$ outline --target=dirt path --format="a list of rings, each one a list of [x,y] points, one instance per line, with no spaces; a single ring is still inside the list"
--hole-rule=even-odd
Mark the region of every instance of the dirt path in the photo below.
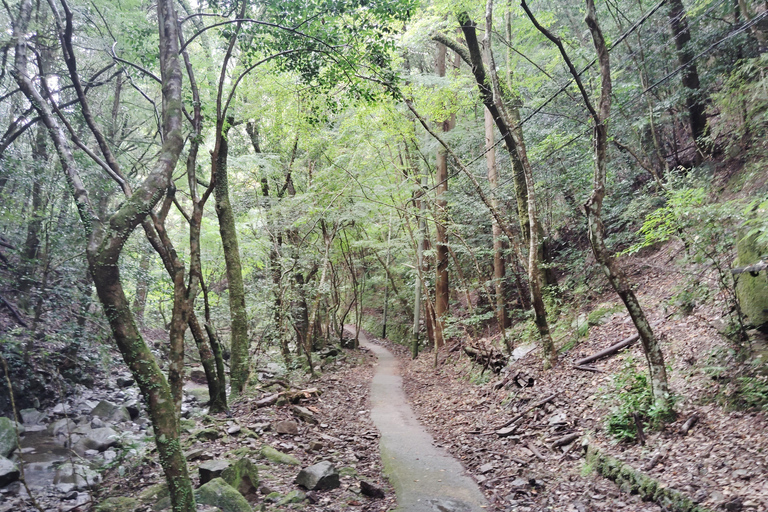
[[[380,447],[385,473],[395,488],[400,511],[415,512],[478,512],[487,506],[486,501],[476,483],[466,475],[464,469],[459,462],[442,449],[434,446],[434,441],[418,421],[407,401],[403,388],[397,360],[389,350],[369,342],[362,331],[359,337],[362,346],[374,352],[378,357],[379,363],[371,384],[371,417],[381,434]]]

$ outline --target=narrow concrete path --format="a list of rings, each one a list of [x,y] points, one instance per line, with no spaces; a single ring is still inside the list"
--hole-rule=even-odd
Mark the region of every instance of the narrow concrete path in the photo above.
[[[379,362],[371,386],[371,416],[381,435],[380,446],[385,475],[389,478],[395,489],[398,501],[398,512],[482,512],[487,503],[476,483],[466,475],[459,462],[442,449],[433,446],[433,439],[419,423],[407,401],[402,385],[398,362],[391,352],[380,346],[369,342],[361,331],[359,339],[362,345],[376,353]]]

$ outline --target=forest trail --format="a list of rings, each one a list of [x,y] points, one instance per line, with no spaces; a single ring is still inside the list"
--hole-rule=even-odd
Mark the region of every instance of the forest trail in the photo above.
[[[360,344],[378,356],[378,364],[371,386],[371,418],[381,434],[380,449],[385,473],[395,488],[398,501],[398,512],[477,512],[486,508],[487,503],[476,483],[467,475],[459,462],[442,449],[434,446],[434,440],[417,420],[403,390],[398,361],[390,351],[369,341],[362,331],[359,336]]]

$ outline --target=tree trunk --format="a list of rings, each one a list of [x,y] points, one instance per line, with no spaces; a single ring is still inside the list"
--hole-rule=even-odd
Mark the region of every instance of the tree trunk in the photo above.
[[[682,84],[685,89],[686,104],[689,115],[689,122],[692,135],[698,149],[696,163],[700,163],[702,154],[707,154],[711,152],[706,143],[702,138],[708,134],[708,127],[705,109],[707,99],[704,93],[700,89],[700,85],[697,67],[693,61],[694,53],[690,45],[691,37],[682,0],[670,0],[668,15],[671,30],[675,45],[679,65],[685,67],[682,72]]]
[[[505,275],[505,261],[503,253],[502,232],[498,223],[492,216],[493,258],[493,279],[495,295],[495,308],[497,321],[505,344],[511,351],[512,347],[506,336],[506,329],[509,325],[506,304],[507,293],[505,287],[506,282]],[[494,147],[495,141],[493,120],[489,111],[485,108],[485,136],[486,158],[488,178],[491,189],[491,200],[495,208],[498,208],[498,199],[496,193],[498,182],[498,174]]]
[[[139,272],[136,281],[136,289],[132,308],[137,325],[140,330],[144,327],[144,317],[148,292],[149,284],[150,253],[148,247],[143,247],[139,268]]]
[[[600,67],[601,81],[599,104],[595,109],[578,73],[568,56],[561,40],[539,24],[524,2],[523,7],[536,28],[557,45],[581,93],[583,99],[595,123],[593,192],[585,205],[588,221],[589,238],[595,258],[605,273],[609,281],[624,303],[639,333],[649,367],[652,389],[656,406],[663,410],[667,410],[669,406],[669,392],[662,351],[642,308],[624,274],[613,255],[608,250],[605,243],[605,231],[601,216],[606,183],[608,134],[606,124],[610,116],[612,81],[611,83],[609,54],[597,20],[594,0],[586,0],[587,14],[585,20],[591,32]]]
[[[162,128],[164,139],[155,163],[144,180],[133,191],[124,179],[88,109],[73,54],[65,51],[65,58],[83,114],[105,157],[112,178],[119,183],[127,198],[120,207],[105,223],[97,216],[80,175],[80,168],[74,157],[68,140],[49,104],[28,75],[27,40],[32,7],[32,0],[22,0],[13,27],[15,54],[14,77],[21,90],[39,114],[53,142],[83,225],[87,241],[86,254],[91,274],[118,348],[136,380],[148,406],[161,466],[164,470],[174,512],[192,512],[196,510],[191,484],[179,437],[179,424],[171,390],[152,353],[138,331],[121,283],[118,261],[126,240],[153,209],[162,196],[162,191],[170,186],[172,173],[183,146],[181,131],[182,118],[181,83],[177,17],[172,0],[159,0],[157,4],[163,108]],[[72,50],[72,42],[64,31],[59,36],[65,48]],[[71,27],[72,13],[67,11],[66,23]]]
[[[413,315],[412,338],[412,345],[411,349],[413,359],[417,358],[419,351],[419,336],[420,332],[422,301],[424,253],[426,224],[425,217],[425,202],[424,191],[427,186],[427,176],[422,176],[421,183],[422,190],[419,191],[420,197],[418,204],[419,211],[418,218],[417,260],[416,262],[415,291]]]
[[[541,272],[539,268],[539,226],[537,216],[533,175],[522,144],[503,111],[499,107],[502,99],[494,100],[494,89],[498,89],[498,79],[493,71],[490,78],[486,75],[482,55],[476,33],[476,26],[466,13],[460,13],[458,17],[469,51],[465,53],[465,58],[470,64],[484,104],[491,114],[506,144],[512,163],[518,162],[522,169],[527,189],[528,239],[528,273],[532,307],[534,311],[535,321],[541,340],[547,367],[553,366],[557,359],[557,354],[549,329],[542,293]],[[492,52],[488,51],[489,68],[494,69],[495,65]],[[487,11],[486,16],[486,34],[490,17]],[[488,2],[488,8],[492,10],[492,2]],[[489,85],[491,79],[494,85]]]
[[[217,144],[212,154],[213,174],[215,178],[215,209],[218,217],[227,275],[231,324],[231,352],[230,383],[232,395],[238,395],[243,391],[247,383],[250,370],[248,329],[244,287],[238,241],[233,210],[230,202],[227,167],[228,151],[228,131],[233,119],[228,119],[224,126],[217,126]]]
[[[446,213],[447,202],[444,196],[448,188],[447,154],[444,148],[438,146],[436,162],[435,211],[435,223],[436,227],[435,244],[435,265],[436,269],[435,288],[435,342],[437,349],[444,344],[443,330],[449,302],[449,282],[448,267],[449,259],[446,228],[447,217]],[[444,77],[446,73],[446,64],[447,50],[444,44],[437,43],[436,72],[439,77]],[[446,133],[453,128],[453,119],[448,119],[440,123],[442,132]]]

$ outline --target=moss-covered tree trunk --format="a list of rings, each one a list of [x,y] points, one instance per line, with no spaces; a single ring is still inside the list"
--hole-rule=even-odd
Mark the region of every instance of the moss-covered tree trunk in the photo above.
[[[435,230],[435,299],[434,303],[436,320],[435,325],[435,344],[437,349],[445,343],[443,333],[445,320],[445,316],[448,312],[449,298],[449,280],[448,267],[449,259],[446,223],[448,218],[446,213],[447,203],[445,196],[448,189],[448,155],[444,148],[438,146],[435,169]],[[446,73],[446,63],[447,51],[446,46],[438,42],[435,69],[438,76],[444,77]],[[453,128],[452,118],[439,123],[442,132],[446,133]]]
[[[233,209],[230,200],[227,165],[228,155],[228,132],[232,121],[230,118],[227,122],[221,121],[217,127],[216,145],[212,154],[212,174],[215,178],[215,209],[218,217],[227,275],[231,326],[231,354],[230,383],[232,394],[237,395],[243,391],[247,382],[250,370],[248,329],[244,286],[238,240]]]

